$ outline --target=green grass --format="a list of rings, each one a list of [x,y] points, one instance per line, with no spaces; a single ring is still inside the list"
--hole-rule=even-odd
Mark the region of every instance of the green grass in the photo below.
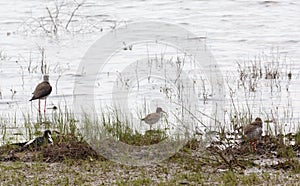
[[[234,169],[230,171],[219,172],[219,166],[224,163],[216,154],[212,154],[204,149],[199,147],[199,141],[195,139],[191,139],[180,151],[170,158],[157,165],[151,165],[143,167],[138,167],[122,165],[114,163],[108,160],[99,160],[92,157],[84,159],[78,159],[66,158],[62,161],[58,162],[48,163],[43,162],[45,158],[42,154],[37,154],[36,161],[30,162],[11,161],[7,162],[0,162],[0,170],[3,174],[0,175],[0,183],[6,185],[98,185],[105,184],[128,185],[177,185],[181,184],[200,185],[241,185],[282,184],[286,181],[291,181],[291,183],[297,183],[298,179],[297,175],[300,171],[300,166],[298,161],[294,160],[295,154],[292,147],[288,146],[279,146],[279,151],[280,155],[288,160],[278,168],[286,171],[289,175],[291,179],[287,180],[282,178],[283,175],[272,174],[278,170],[274,169],[266,169],[262,174],[250,174],[246,175],[241,172]],[[48,127],[59,132],[59,134],[53,136],[55,142],[63,141],[67,143],[75,138],[79,142],[83,141],[86,134],[96,135],[102,133],[127,144],[137,146],[149,145],[158,143],[164,140],[170,140],[167,131],[160,129],[149,131],[142,134],[133,129],[132,125],[126,117],[114,111],[109,114],[103,115],[99,118],[94,118],[86,116],[82,120],[85,125],[87,133],[83,136],[78,128],[79,121],[71,111],[66,108],[59,109],[46,118],[34,117],[28,114],[23,114],[24,120],[25,135],[29,138],[41,134]],[[244,164],[248,168],[255,165],[245,157],[237,157],[241,159],[240,163]],[[3,138],[8,144],[11,140],[8,136],[5,127],[2,127]],[[7,155],[11,149],[7,145],[7,149],[1,148],[1,156]],[[1,125],[5,126],[9,121],[0,118]],[[299,133],[295,137],[297,143],[299,143],[298,139]],[[10,121],[15,121],[14,115]],[[252,159],[256,156],[251,154]]]
[[[300,130],[296,133],[295,138],[295,143],[296,145],[300,145]]]

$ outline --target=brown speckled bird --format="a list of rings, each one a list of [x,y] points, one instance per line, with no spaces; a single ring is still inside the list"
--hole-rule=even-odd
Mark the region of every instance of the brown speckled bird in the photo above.
[[[28,101],[30,101],[38,99],[39,100],[39,104],[38,109],[40,114],[40,100],[43,99],[45,100],[44,111],[45,114],[46,110],[46,99],[50,94],[52,90],[52,88],[49,82],[49,75],[44,75],[43,78],[43,82],[39,83],[35,89],[35,91],[31,94],[33,94],[32,98]]]
[[[161,109],[163,108],[157,107],[156,112],[154,113],[148,114],[145,118],[141,119],[141,120],[150,125],[150,130],[152,129],[152,125],[158,122],[161,117],[161,112],[166,113],[166,112]]]
[[[248,141],[249,141],[250,145],[251,146],[252,146],[254,151],[256,151],[257,140],[259,140],[262,134],[262,126],[263,122],[262,121],[259,117],[255,119],[255,121],[249,124],[244,127],[244,134]]]

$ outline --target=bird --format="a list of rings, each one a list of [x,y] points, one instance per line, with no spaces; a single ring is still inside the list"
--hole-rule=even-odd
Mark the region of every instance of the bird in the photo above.
[[[244,129],[244,135],[249,142],[252,147],[255,152],[256,150],[257,140],[260,140],[260,138],[262,134],[262,126],[263,122],[262,122],[261,118],[257,117],[254,122],[251,123],[244,126],[243,131]]]
[[[27,148],[28,147],[38,147],[48,144],[53,144],[53,140],[51,136],[51,131],[49,130],[45,130],[43,136],[39,137],[38,137],[27,142],[23,147]]]
[[[143,118],[141,120],[150,125],[150,132],[152,128],[152,125],[158,122],[161,117],[161,113],[164,112],[162,113],[167,113],[161,109],[163,108],[157,107],[156,111],[155,113],[151,113],[146,116]]]
[[[43,78],[43,82],[39,83],[36,87],[33,93],[32,93],[33,95],[31,99],[29,101],[35,100],[38,99],[39,101],[39,103],[38,110],[40,114],[40,100],[43,99],[45,100],[44,111],[44,115],[46,112],[46,99],[50,94],[52,92],[52,88],[49,82],[49,75],[44,75]]]
[[[53,140],[51,136],[51,131],[49,130],[45,130],[43,136],[38,137],[26,142],[16,143],[10,144],[13,145],[17,145],[22,147],[23,149],[26,148],[40,147],[47,144],[53,144]]]

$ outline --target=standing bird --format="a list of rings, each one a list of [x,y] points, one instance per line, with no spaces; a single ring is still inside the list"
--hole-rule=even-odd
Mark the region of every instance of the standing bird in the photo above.
[[[262,126],[263,122],[262,121],[259,117],[255,119],[255,121],[249,124],[244,127],[244,134],[248,141],[249,141],[250,145],[251,146],[252,146],[254,151],[256,151],[257,140],[259,140],[262,134]]]
[[[154,113],[148,114],[145,118],[141,119],[141,120],[150,125],[150,130],[152,129],[152,125],[158,122],[161,117],[161,112],[166,113],[166,112],[161,109],[163,108],[157,107],[156,112]]]
[[[52,90],[52,88],[49,82],[49,75],[44,75],[43,78],[43,82],[39,83],[35,89],[35,91],[31,94],[33,94],[32,98],[28,101],[31,101],[37,99],[39,100],[39,103],[38,110],[40,114],[40,99],[44,99],[45,100],[44,111],[44,115],[46,112],[46,100],[47,96],[49,96]]]

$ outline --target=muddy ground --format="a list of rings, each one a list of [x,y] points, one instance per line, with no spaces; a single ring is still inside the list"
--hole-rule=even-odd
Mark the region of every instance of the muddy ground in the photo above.
[[[1,147],[0,154],[0,168],[1,172],[0,181],[1,185],[103,185],[202,185],[264,185],[268,184],[273,185],[299,185],[300,167],[298,155],[299,150],[298,145],[288,146],[279,146],[278,140],[265,137],[262,142],[257,145],[257,150],[255,153],[246,143],[242,143],[238,146],[233,146],[222,148],[222,143],[216,144],[206,148],[200,147],[198,141],[194,140],[189,143],[181,150],[173,156],[160,163],[147,166],[130,166],[118,164],[104,158],[97,154],[87,143],[74,140],[57,142],[53,145],[40,148],[28,149],[24,149],[7,145]]]

